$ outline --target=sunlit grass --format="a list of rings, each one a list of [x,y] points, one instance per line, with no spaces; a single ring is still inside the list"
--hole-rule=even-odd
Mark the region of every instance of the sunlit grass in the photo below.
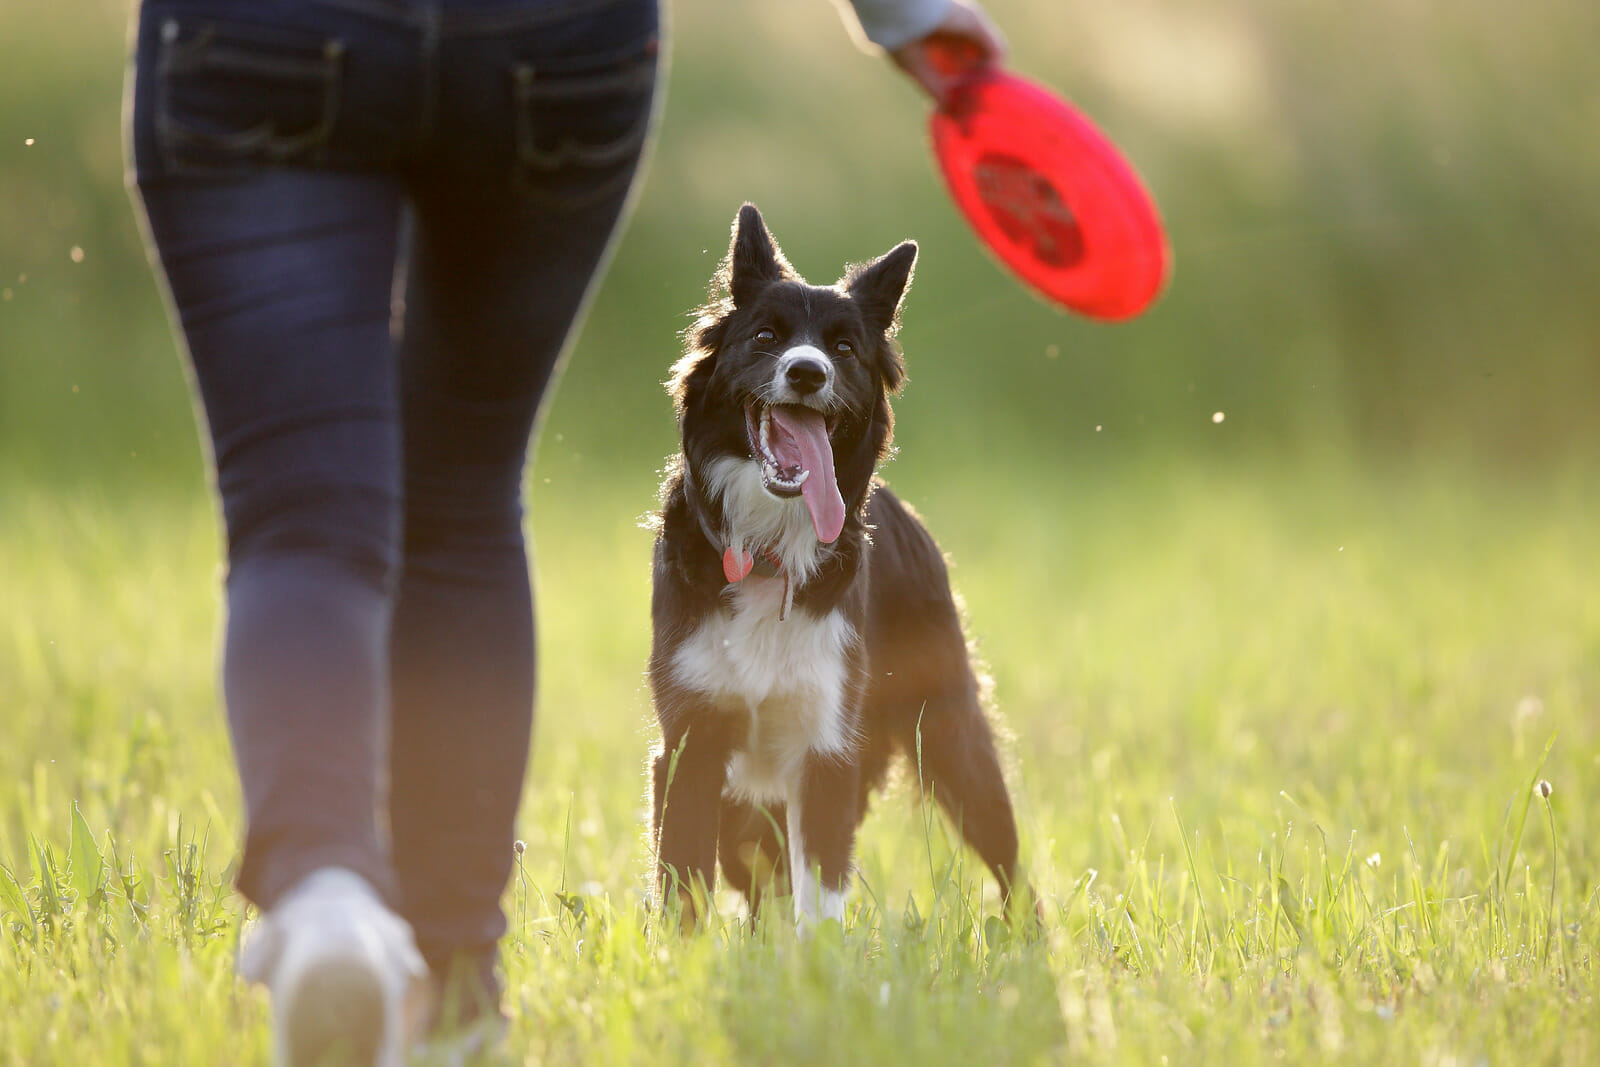
[[[859,884],[843,927],[800,942],[780,913],[752,928],[726,895],[707,933],[685,940],[650,921],[642,800],[649,717],[646,688],[648,535],[633,524],[650,495],[562,477],[562,452],[550,449],[532,508],[541,577],[541,719],[505,949],[512,1062],[1162,1062],[1591,1062],[1600,1046],[1595,1000],[1599,870],[1588,813],[1596,804],[1600,621],[1589,547],[1600,537],[1600,512],[1558,481],[1516,491],[1436,473],[1376,481],[1336,472],[1131,471],[1051,485],[895,464],[896,481],[944,536],[1006,724],[1025,855],[1044,899],[1045,929],[1036,937],[1005,927],[981,869],[899,784],[880,800],[862,835]],[[266,1062],[265,1002],[231,976],[242,906],[227,886],[240,826],[214,681],[216,541],[210,507],[195,495],[84,498],[13,480],[0,519],[0,863],[0,1060],[33,1064]]]

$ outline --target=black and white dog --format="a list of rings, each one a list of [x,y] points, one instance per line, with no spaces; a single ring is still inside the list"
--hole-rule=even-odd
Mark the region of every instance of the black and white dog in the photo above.
[[[1015,821],[941,553],[921,521],[873,476],[891,443],[890,397],[902,382],[903,364],[892,340],[918,248],[908,241],[828,287],[810,286],[784,260],[753,205],[744,205],[735,221],[732,245],[669,383],[681,431],[681,452],[667,472],[654,554],[652,689],[663,742],[653,761],[653,829],[663,893],[678,888],[688,908],[714,885],[715,862],[755,909],[769,875],[791,881],[798,920],[841,918],[857,828],[896,751],[920,760],[919,777],[995,875],[1007,899],[1018,878]]]

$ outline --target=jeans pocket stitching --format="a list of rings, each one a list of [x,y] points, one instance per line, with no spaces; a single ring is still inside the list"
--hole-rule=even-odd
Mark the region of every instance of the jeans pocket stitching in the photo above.
[[[273,57],[251,53],[247,34],[237,33],[235,43],[218,43],[219,22],[204,23],[190,39],[182,40],[179,20],[169,19],[163,24],[156,79],[155,134],[164,167],[171,174],[206,172],[222,169],[223,164],[200,164],[187,157],[184,149],[203,145],[243,161],[254,159],[277,164],[309,153],[308,163],[320,165],[339,116],[345,44],[337,38],[322,38],[320,51],[301,57]],[[303,84],[320,83],[322,95],[315,123],[304,131],[288,136],[278,133],[270,120],[238,133],[201,133],[179,119],[172,97],[173,75],[208,72],[242,73],[294,79]],[[227,26],[229,33],[236,33],[237,27]]]
[[[642,58],[633,58],[618,69],[597,74],[560,73],[552,82],[541,82],[532,64],[517,64],[511,68],[518,187],[526,195],[558,207],[578,208],[601,200],[630,184],[634,169],[625,165],[640,155],[651,124],[656,68],[653,37]],[[550,149],[538,148],[533,111],[542,103],[570,103],[613,94],[627,94],[637,113],[620,134],[607,140],[586,144],[570,136],[561,136]],[[571,167],[597,171],[622,164],[621,172],[598,180],[578,194],[562,194],[540,189],[532,179],[535,174],[552,175]]]

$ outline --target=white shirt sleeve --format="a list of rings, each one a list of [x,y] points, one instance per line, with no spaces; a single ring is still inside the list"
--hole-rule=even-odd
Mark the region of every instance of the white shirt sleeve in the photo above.
[[[951,0],[848,0],[861,35],[868,41],[886,50],[891,51],[926,35],[943,20],[951,5]],[[834,1],[843,9],[845,5],[839,0]],[[853,21],[847,16],[846,23]]]

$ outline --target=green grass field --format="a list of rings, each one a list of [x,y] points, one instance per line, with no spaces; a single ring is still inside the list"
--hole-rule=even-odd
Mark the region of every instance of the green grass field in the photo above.
[[[687,939],[651,924],[642,802],[650,720],[646,688],[648,536],[634,522],[651,504],[648,471],[599,486],[571,476],[573,459],[549,445],[534,479],[542,629],[541,726],[520,831],[528,846],[508,896],[509,1062],[543,1063],[1592,1063],[1600,1053],[1596,958],[1600,943],[1600,855],[1589,814],[1600,800],[1600,590],[1592,567],[1600,510],[1579,474],[1516,488],[1438,468],[1374,480],[1345,470],[1118,469],[1041,479],[895,463],[889,472],[945,539],[1004,718],[1026,856],[1045,903],[1046,931],[1036,940],[1009,936],[978,866],[902,782],[880,801],[860,840],[860,880],[845,923],[802,943],[781,919],[751,929],[728,897],[712,930]],[[201,494],[92,494],[10,480],[0,512],[0,862],[0,1060],[18,1064],[266,1063],[266,1001],[231,975],[244,908],[227,884],[240,829],[226,737],[213,683],[218,539]]]

